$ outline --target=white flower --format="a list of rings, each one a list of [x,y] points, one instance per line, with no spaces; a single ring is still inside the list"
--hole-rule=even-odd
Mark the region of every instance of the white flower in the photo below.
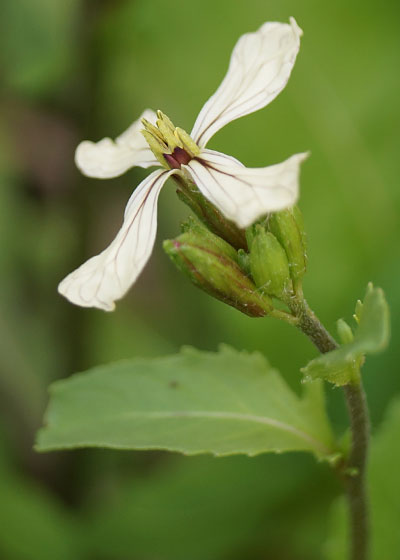
[[[278,164],[262,168],[247,168],[235,158],[206,148],[207,141],[221,128],[233,120],[263,108],[277,96],[287,83],[299,49],[302,32],[292,17],[289,24],[267,22],[256,32],[243,35],[234,48],[227,73],[219,88],[200,111],[190,136],[180,129],[175,129],[167,117],[158,111],[158,121],[154,111],[146,110],[138,121],[114,141],[107,137],[96,143],[83,141],[76,150],[76,164],[86,176],[101,178],[116,177],[134,166],[147,167],[161,164],[162,168],[151,173],[135,190],[128,201],[121,229],[109,247],[83,264],[60,283],[58,291],[75,304],[87,307],[95,307],[110,311],[136,280],[150,256],[156,236],[156,209],[159,192],[166,181],[172,174],[179,174],[193,181],[205,197],[210,201],[229,219],[243,229],[268,212],[281,210],[294,204],[298,196],[299,165],[308,154],[297,154]]]

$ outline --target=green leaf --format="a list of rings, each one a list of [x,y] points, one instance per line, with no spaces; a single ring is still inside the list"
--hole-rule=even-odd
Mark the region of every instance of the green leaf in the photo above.
[[[398,497],[400,493],[400,448],[397,442],[400,431],[400,398],[397,398],[390,406],[385,420],[378,433],[372,440],[371,453],[369,464],[370,509],[372,533],[372,553],[371,560],[395,560],[399,559],[400,543],[400,534],[399,530],[400,508]],[[345,501],[343,497],[334,504],[332,512],[330,537],[326,545],[326,560],[341,560],[347,556],[347,510]]]
[[[41,451],[90,446],[97,446],[124,449],[164,449],[188,454],[211,453],[216,455],[243,454],[254,455],[268,451],[279,452],[294,450],[312,451],[318,458],[327,458],[336,452],[330,427],[325,413],[323,396],[319,384],[310,385],[302,399],[293,393],[276,370],[272,369],[261,355],[238,352],[225,346],[217,353],[206,353],[187,348],[177,355],[154,359],[138,359],[107,365],[56,383],[52,387],[50,404],[46,417],[46,426],[39,432],[37,449]]]
[[[333,351],[322,355],[310,362],[301,370],[306,380],[319,379],[324,379],[338,386],[344,385],[351,381],[354,371],[358,371],[362,363],[364,355],[380,352],[386,348],[390,335],[389,309],[383,292],[380,288],[376,288],[370,283],[367,288],[366,296],[362,305],[357,301],[355,317],[358,323],[358,327],[354,335],[354,340]]]

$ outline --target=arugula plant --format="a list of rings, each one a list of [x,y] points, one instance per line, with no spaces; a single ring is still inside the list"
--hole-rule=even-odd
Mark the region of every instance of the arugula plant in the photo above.
[[[357,301],[354,315],[355,329],[341,319],[337,323],[339,344],[328,332],[308,305],[303,292],[303,279],[307,269],[306,238],[301,212],[297,206],[300,165],[308,154],[298,153],[281,163],[262,168],[247,168],[236,158],[205,148],[210,137],[231,121],[267,106],[286,85],[299,51],[302,32],[292,17],[289,24],[265,23],[257,32],[243,35],[235,46],[226,77],[200,112],[190,135],[170,121],[164,113],[148,110],[115,140],[85,141],[77,147],[76,162],[85,175],[102,178],[117,176],[134,166],[159,166],[137,187],[128,202],[121,230],[109,247],[63,279],[58,290],[74,304],[111,311],[135,281],[150,256],[156,236],[156,205],[160,190],[169,177],[176,181],[178,197],[195,213],[182,226],[181,236],[164,242],[164,249],[175,265],[201,290],[253,318],[271,317],[282,320],[304,332],[321,354],[302,368],[304,388],[301,398],[290,389],[281,375],[259,354],[251,354],[223,346],[215,354],[184,347],[179,354],[156,359],[137,359],[101,366],[53,384],[44,427],[39,431],[36,448],[40,451],[92,447],[138,450],[161,449],[187,454],[211,453],[216,456],[239,454],[254,455],[270,452],[303,451],[312,453],[318,461],[326,461],[341,480],[348,503],[349,559],[367,560],[370,549],[369,501],[366,482],[369,439],[368,409],[360,371],[367,355],[385,350],[389,339],[389,314],[383,291],[369,283],[363,302]],[[325,406],[323,382],[342,387],[348,407],[350,439],[340,438],[332,427]],[[329,549],[332,558],[343,558],[342,540]]]

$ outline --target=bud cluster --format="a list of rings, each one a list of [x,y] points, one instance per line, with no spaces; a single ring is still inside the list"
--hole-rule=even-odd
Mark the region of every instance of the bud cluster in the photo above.
[[[288,304],[294,296],[301,294],[303,277],[305,273],[307,260],[306,253],[305,235],[300,210],[296,207],[271,214],[263,221],[250,226],[246,233],[249,249],[250,271],[256,285],[263,292]]]
[[[300,210],[296,207],[272,214],[252,225],[244,231],[225,219],[202,195],[186,187],[179,190],[180,198],[190,206],[201,220],[191,217],[182,226],[182,233],[177,239],[164,241],[164,249],[176,266],[189,277],[194,284],[214,297],[253,317],[272,315],[288,320],[292,318],[291,309],[291,300],[302,295],[302,281],[306,268],[306,256],[305,237]],[[282,302],[288,308],[288,312],[282,311]]]
[[[194,284],[214,297],[238,309],[249,316],[260,317],[267,315],[273,308],[273,304],[270,298],[259,292],[251,279],[243,271],[239,265],[237,251],[225,241],[211,232],[195,218],[191,218],[181,226],[183,232],[177,239],[165,241],[163,246],[166,252],[179,269],[186,274]]]

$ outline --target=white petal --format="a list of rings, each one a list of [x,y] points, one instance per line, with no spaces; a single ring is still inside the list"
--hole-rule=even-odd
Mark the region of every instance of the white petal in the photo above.
[[[60,293],[73,303],[85,307],[95,307],[109,311],[115,308],[114,302],[122,297],[135,281],[145,265],[152,251],[156,235],[157,219],[157,202],[159,193],[167,178],[176,171],[166,171],[156,170],[137,187],[128,202],[122,227],[111,245],[100,254],[91,258],[68,276],[60,283],[58,289]]]
[[[223,81],[218,89],[202,108],[191,133],[191,137],[200,147],[204,147],[210,138],[220,129],[228,123],[238,118],[263,108],[275,98],[285,86],[288,80],[299,49],[302,32],[293,18],[290,18],[290,25],[273,22],[267,22],[256,32],[243,35],[237,43],[232,53],[228,71]]]
[[[139,118],[123,133],[114,140],[110,138],[104,138],[96,143],[89,141],[84,141],[79,144],[76,150],[75,157],[76,164],[83,174],[90,177],[101,178],[107,178],[116,177],[122,174],[133,166],[139,166],[145,168],[159,164],[140,131],[143,127],[140,119],[145,118],[151,122],[155,122],[157,117],[153,111],[146,109]]]
[[[239,162],[234,162],[230,156],[210,150],[204,149],[198,158],[192,159],[186,167],[198,187],[205,197],[210,201],[229,219],[233,221],[241,228],[247,227],[259,218],[269,212],[281,210],[294,204],[298,197],[300,163],[309,155],[305,153],[297,154],[281,163],[263,168],[247,168]]]

